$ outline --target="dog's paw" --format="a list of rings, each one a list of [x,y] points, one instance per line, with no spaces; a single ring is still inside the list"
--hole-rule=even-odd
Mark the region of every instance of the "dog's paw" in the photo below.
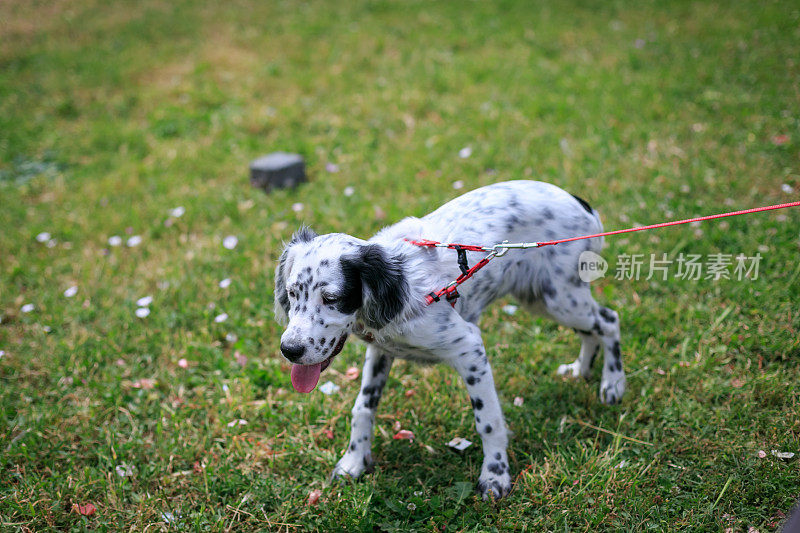
[[[558,367],[557,372],[558,375],[561,375],[574,378],[585,377],[581,375],[579,362],[575,360],[575,362],[567,364],[562,364]]]
[[[619,403],[621,400],[626,388],[626,379],[624,374],[616,374],[608,377],[604,376],[600,385],[600,398],[602,402],[608,405],[613,405]]]
[[[477,488],[483,500],[498,500],[508,495],[511,489],[511,479],[508,471],[499,475],[495,474],[481,475],[478,482]]]
[[[374,470],[374,463],[370,456],[366,456],[354,454],[345,454],[335,467],[332,472],[330,477],[331,481],[346,479],[356,479],[365,473],[372,473]]]

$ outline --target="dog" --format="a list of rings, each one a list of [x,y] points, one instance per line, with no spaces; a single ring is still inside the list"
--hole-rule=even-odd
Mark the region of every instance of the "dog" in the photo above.
[[[460,296],[452,306],[443,300],[428,305],[425,296],[445,286],[461,274],[454,250],[418,247],[408,240],[428,239],[446,243],[477,244],[490,247],[503,241],[544,241],[602,232],[599,215],[587,202],[551,184],[532,181],[508,181],[473,190],[449,202],[422,218],[410,217],[380,231],[368,242],[346,234],[318,235],[305,226],[299,229],[282,251],[275,274],[275,310],[278,321],[287,326],[280,341],[280,351],[291,364],[291,381],[297,392],[310,393],[352,333],[367,344],[361,387],[352,411],[351,437],[346,451],[333,470],[332,478],[355,477],[374,469],[371,451],[374,417],[393,359],[401,358],[423,363],[447,363],[459,373],[468,391],[484,456],[477,488],[484,500],[503,498],[511,489],[506,427],[478,323],[481,313],[494,300],[509,293],[528,311],[543,314],[576,331],[582,342],[576,361],[558,367],[558,374],[586,378],[602,346],[604,357],[599,399],[608,405],[619,402],[626,388],[621,358],[618,313],[595,302],[588,283],[579,277],[579,255],[585,251],[600,252],[603,238],[586,239],[540,248],[512,250],[487,265],[459,288]],[[479,252],[466,252],[470,265],[486,255]]]

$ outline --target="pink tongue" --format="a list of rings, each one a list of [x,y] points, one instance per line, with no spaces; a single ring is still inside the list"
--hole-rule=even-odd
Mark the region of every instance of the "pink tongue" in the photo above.
[[[322,362],[314,365],[306,366],[294,364],[291,369],[291,379],[293,387],[297,392],[304,393],[309,393],[314,390],[319,380],[322,364]]]

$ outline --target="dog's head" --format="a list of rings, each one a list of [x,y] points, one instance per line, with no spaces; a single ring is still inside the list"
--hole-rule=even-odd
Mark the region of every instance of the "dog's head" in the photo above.
[[[342,349],[346,339],[356,326],[379,331],[401,312],[406,302],[407,286],[402,270],[402,257],[391,257],[380,245],[367,243],[344,234],[331,234],[319,236],[308,228],[300,228],[281,254],[275,277],[275,314],[280,323],[286,324],[286,329],[281,338],[281,353],[293,364],[291,373],[293,387],[300,392],[309,392],[315,388],[321,372]]]

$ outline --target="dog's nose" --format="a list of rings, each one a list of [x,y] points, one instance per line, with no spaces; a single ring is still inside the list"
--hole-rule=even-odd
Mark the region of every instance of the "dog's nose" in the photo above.
[[[291,362],[295,362],[301,358],[305,351],[305,346],[298,344],[291,344],[281,343],[280,348],[283,355]]]

